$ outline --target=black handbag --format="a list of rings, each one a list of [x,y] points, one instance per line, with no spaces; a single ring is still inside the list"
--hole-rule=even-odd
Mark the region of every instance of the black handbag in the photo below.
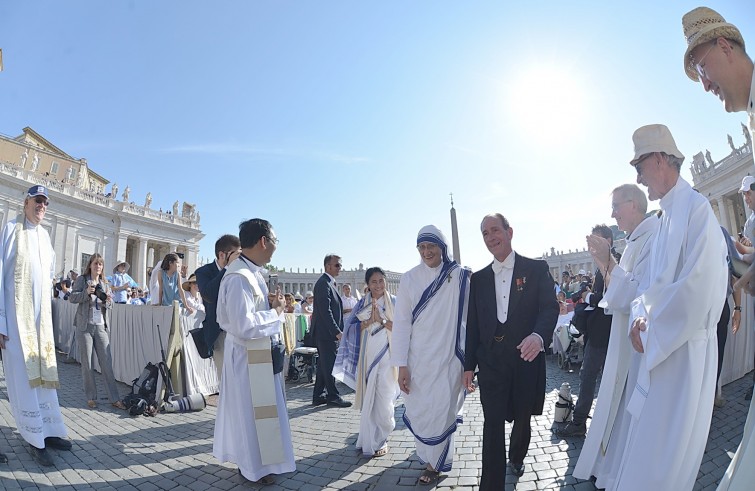
[[[285,350],[283,343],[277,342],[278,343],[271,342],[271,353],[273,369],[273,373],[276,374],[281,373],[283,369]]]
[[[585,334],[587,331],[587,322],[590,315],[596,310],[586,310],[589,304],[582,302],[575,305],[573,316],[571,320],[571,324],[581,333],[579,334]]]
[[[204,336],[203,328],[196,328],[189,331],[198,352],[201,358],[206,359],[211,357],[208,346],[206,340]]]
[[[315,327],[314,316],[311,316],[310,321],[310,328],[306,332],[302,340],[303,347],[313,348],[317,347],[315,336]]]

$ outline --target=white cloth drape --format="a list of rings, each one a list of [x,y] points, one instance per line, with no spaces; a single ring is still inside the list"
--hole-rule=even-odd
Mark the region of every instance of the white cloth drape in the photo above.
[[[134,379],[140,375],[147,362],[157,363],[162,360],[158,335],[159,331],[165,351],[167,351],[174,307],[143,305],[135,305],[113,304],[111,315],[110,339],[114,373],[116,380],[130,385]],[[188,331],[200,325],[204,314],[195,311],[192,315],[180,315],[180,334],[183,339],[184,350],[182,360],[185,386],[173,388],[184,395],[199,393],[206,395],[217,393],[219,386],[213,360],[200,358]],[[53,322],[57,347],[71,358],[81,361],[75,342],[71,343],[75,330],[72,323],[77,306],[63,299],[53,299]],[[93,367],[100,372],[99,364],[94,356]]]

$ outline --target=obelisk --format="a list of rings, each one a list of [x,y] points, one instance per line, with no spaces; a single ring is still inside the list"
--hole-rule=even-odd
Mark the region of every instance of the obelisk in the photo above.
[[[460,265],[462,265],[460,257],[459,237],[457,224],[456,211],[454,207],[453,199],[453,195],[454,194],[450,193],[451,199],[451,207],[450,211],[452,232],[453,259],[455,261]]]

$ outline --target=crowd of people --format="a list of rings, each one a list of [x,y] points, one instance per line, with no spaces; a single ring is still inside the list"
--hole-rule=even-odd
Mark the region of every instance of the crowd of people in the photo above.
[[[385,456],[395,423],[393,406],[401,393],[405,408],[403,421],[415,439],[416,456],[425,467],[418,482],[430,486],[453,467],[455,434],[463,421],[465,396],[479,389],[483,415],[481,490],[503,490],[507,471],[522,477],[531,438],[531,417],[543,413],[546,388],[545,352],[559,318],[570,309],[586,340],[574,420],[555,432],[562,437],[586,436],[573,476],[611,490],[662,489],[691,490],[695,483],[709,433],[722,354],[721,326],[739,329],[742,290],[755,295],[755,177],[745,176],[740,191],[752,212],[739,241],[720,228],[710,204],[679,175],[684,157],[666,125],[649,124],[633,133],[634,154],[629,161],[648,196],[635,184],[619,184],[611,193],[611,216],[628,238],[622,256],[613,251],[611,229],[596,225],[585,238],[597,271],[566,272],[555,282],[545,262],[521,256],[513,248],[514,227],[502,213],[487,214],[480,222],[481,238],[492,257],[489,265],[474,273],[453,261],[443,232],[432,224],[421,228],[415,241],[420,263],[402,276],[397,296],[387,293],[385,273],[379,266],[366,270],[364,297],[356,299],[337,280],[343,265],[337,253],[324,256],[324,273],[301,300],[268,288],[263,269],[278,248],[278,238],[270,222],[257,218],[241,222],[238,236],[224,235],[215,243],[215,260],[188,276],[179,253],[168,253],[151,272],[148,296],[153,305],[181,304],[188,312],[203,308],[204,357],[214,357],[221,385],[212,453],[219,461],[235,463],[244,478],[262,484],[274,483],[276,475],[296,470],[285,392],[282,332],[286,313],[311,313],[310,337],[319,355],[311,405],[345,409],[353,405],[341,395],[336,378],[353,387],[361,420],[356,446],[367,459]],[[48,234],[40,225],[50,201],[45,186],[32,186],[24,200],[24,215],[7,223],[0,241],[0,340],[9,398],[18,430],[41,466],[53,464],[47,448],[72,450],[55,392],[59,386],[50,311],[55,258]],[[683,60],[687,75],[723,100],[726,110],[755,112],[753,68],[738,29],[712,10],[701,6],[682,17],[688,45]],[[76,338],[83,355],[84,393],[90,407],[96,406],[96,388],[89,361],[94,351],[98,357],[113,406],[120,403],[112,374],[108,335],[109,315],[113,303],[128,303],[138,286],[127,278],[128,262],[116,263],[111,279],[105,278],[102,256],[92,255],[82,276],[58,282],[57,294],[76,304]],[[749,490],[755,473],[752,461],[755,410],[752,404],[743,440],[718,489]],[[589,428],[587,424],[600,371],[603,379]],[[660,212],[647,215],[648,200],[659,202]],[[507,448],[505,422],[513,423]]]

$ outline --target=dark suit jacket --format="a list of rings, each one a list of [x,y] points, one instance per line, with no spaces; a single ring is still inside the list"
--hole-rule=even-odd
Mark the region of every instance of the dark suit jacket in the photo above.
[[[479,365],[481,381],[484,374],[487,380],[502,379],[506,377],[517,377],[512,386],[527,386],[526,394],[515,398],[505,419],[511,420],[514,413],[541,414],[545,395],[545,358],[543,352],[532,362],[523,361],[516,347],[526,337],[534,332],[540,335],[547,349],[557,321],[559,310],[553,287],[554,283],[546,262],[523,257],[517,254],[513,271],[504,341],[498,343],[493,339],[498,325],[494,277],[492,264],[473,274],[471,280],[470,293],[466,331],[465,371],[474,371]]]
[[[604,309],[598,307],[598,303],[602,300],[604,287],[604,278],[599,269],[595,274],[595,279],[592,290],[593,292],[589,297],[589,305],[596,308],[587,318],[586,322],[585,343],[589,342],[593,346],[607,348],[611,329],[612,315],[605,315]]]
[[[226,272],[225,268],[219,271],[215,261],[199,267],[195,272],[197,283],[205,308],[205,318],[203,322],[203,334],[208,347],[209,355],[212,355],[214,344],[220,334],[221,330],[216,318],[217,300],[219,290],[220,282]]]
[[[335,294],[329,285],[329,278],[327,274],[323,274],[316,283],[313,290],[314,298],[312,320],[312,324],[314,331],[314,336],[317,341],[335,341],[337,334],[343,331],[342,301],[339,295]]]

